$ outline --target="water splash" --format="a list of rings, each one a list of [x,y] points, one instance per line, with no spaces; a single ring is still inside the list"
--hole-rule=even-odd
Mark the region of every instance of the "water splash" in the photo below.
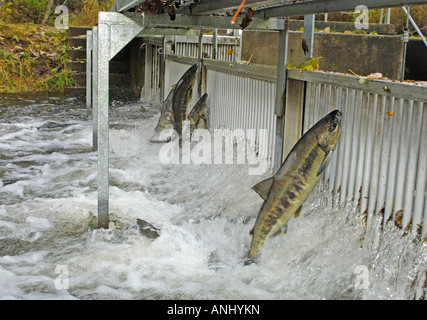
[[[399,234],[392,224],[387,224],[377,245],[369,245],[363,217],[352,203],[339,208],[321,185],[308,199],[299,218],[290,220],[287,232],[267,241],[258,263],[247,266],[243,263],[250,246],[250,232],[263,200],[250,188],[264,177],[249,176],[247,165],[162,165],[158,158],[160,145],[150,143],[149,139],[157,122],[158,111],[147,104],[142,114],[140,102],[121,103],[113,102],[111,107],[110,158],[110,205],[111,221],[109,230],[94,229],[97,209],[96,178],[96,154],[91,151],[91,123],[85,119],[86,109],[82,99],[34,96],[30,99],[3,98],[0,145],[0,297],[7,299],[311,299],[416,299],[422,297],[427,265],[427,246]],[[136,219],[143,219],[161,230],[159,237],[153,240],[141,235]],[[55,283],[59,276],[55,271],[59,265],[68,269],[68,289],[58,289]]]

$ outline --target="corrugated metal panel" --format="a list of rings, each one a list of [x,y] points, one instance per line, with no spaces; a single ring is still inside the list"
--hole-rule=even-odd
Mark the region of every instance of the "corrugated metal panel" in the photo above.
[[[273,153],[275,125],[274,101],[276,86],[274,81],[270,81],[226,73],[208,69],[206,75],[206,86],[211,110],[212,128],[220,128],[234,130],[243,129],[246,135],[247,141],[249,146],[257,151],[261,155],[265,155],[271,164]],[[266,129],[266,137],[260,135],[260,129]]]
[[[185,63],[181,63],[174,61],[166,59],[165,64],[165,83],[164,87],[165,89],[164,96],[166,97],[175,84],[177,83],[182,76],[192,65]],[[193,88],[192,100],[190,102],[188,106],[189,112],[197,102],[198,98],[197,91],[197,80]]]
[[[362,90],[350,82],[341,86],[342,74],[335,81],[332,74],[328,74],[328,83],[310,82],[306,73],[301,80],[306,81],[305,103],[302,127],[304,133],[326,114],[335,109],[340,109],[343,113],[341,138],[331,162],[325,173],[324,182],[328,183],[330,192],[334,194],[336,205],[343,205],[349,201],[357,201],[361,213],[366,214],[368,226],[378,219],[373,219],[374,215],[383,214],[383,224],[401,215],[402,230],[411,225],[411,234],[423,238],[427,236],[427,103],[410,97],[420,97],[419,88],[414,87],[413,95],[407,83],[397,97],[382,91],[377,93],[371,88],[369,92]],[[215,64],[209,63],[206,71],[205,86],[211,110],[212,129],[245,130],[247,141],[250,147],[266,155],[273,164],[275,128],[274,100],[276,87],[275,81],[243,73],[244,68],[235,75],[231,70],[216,69]],[[190,66],[170,61],[167,68],[170,75],[169,83],[176,81],[173,77],[183,73]],[[260,143],[259,129],[267,129],[267,144]],[[379,239],[379,231],[374,238],[374,242]],[[393,91],[397,88],[397,84],[393,82]],[[377,228],[370,228],[374,233]]]
[[[146,43],[147,47],[147,51],[146,52],[147,56],[146,67],[147,67],[145,79],[145,88],[146,92],[145,97],[147,101],[157,102],[160,101],[161,95],[161,83],[162,57],[161,51],[163,47],[155,44]]]
[[[187,57],[198,58],[198,43],[193,39],[197,37],[177,37],[175,44],[175,49],[174,54],[181,56]],[[235,43],[231,43],[228,40],[227,43],[223,43],[222,44],[220,40],[217,45],[217,55],[216,60],[219,60],[232,62],[236,61],[236,50],[239,50],[239,46]],[[213,59],[213,43],[206,43],[204,38],[203,46],[203,50],[204,58],[208,58]],[[221,40],[221,37],[218,38]]]
[[[306,103],[303,128],[305,132],[321,118],[334,109],[340,109],[343,113],[341,138],[330,166],[325,175],[325,180],[329,181],[330,191],[334,191],[338,203],[342,205],[348,200],[358,200],[361,212],[367,214],[367,225],[372,223],[374,214],[384,214],[383,224],[387,223],[390,217],[401,219],[402,230],[411,225],[411,234],[415,236],[420,231],[421,223],[424,223],[421,238],[425,237],[427,233],[426,211],[427,157],[427,105],[423,102],[366,92],[359,90],[318,83],[307,82]]]

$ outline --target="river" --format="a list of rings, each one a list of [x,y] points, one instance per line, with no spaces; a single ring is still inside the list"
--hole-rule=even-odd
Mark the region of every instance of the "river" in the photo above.
[[[287,232],[267,241],[258,262],[245,266],[244,261],[251,242],[250,232],[263,200],[250,188],[266,176],[248,175],[248,165],[226,164],[220,165],[173,164],[165,165],[158,160],[162,145],[149,142],[159,115],[159,110],[147,103],[121,97],[111,101],[110,113],[110,229],[95,229],[97,209],[97,153],[92,151],[92,125],[88,118],[83,96],[71,96],[54,94],[0,95],[0,299],[414,299],[422,296],[427,267],[427,246],[400,234],[392,223],[386,224],[379,245],[372,245],[365,235],[364,217],[352,202],[339,209],[320,185],[309,198],[299,218],[289,220]],[[160,229],[160,237],[151,240],[141,233],[135,219],[142,219]]]

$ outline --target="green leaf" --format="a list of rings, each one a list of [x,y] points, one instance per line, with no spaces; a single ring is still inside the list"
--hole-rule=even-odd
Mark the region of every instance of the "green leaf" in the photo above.
[[[360,77],[359,80],[359,84],[363,84],[369,81],[368,80],[366,77]]]

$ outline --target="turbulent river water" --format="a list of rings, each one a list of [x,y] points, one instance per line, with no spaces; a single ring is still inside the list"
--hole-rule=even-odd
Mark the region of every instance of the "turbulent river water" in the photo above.
[[[97,209],[97,153],[92,151],[92,126],[82,96],[39,95],[4,95],[0,96],[0,299],[414,299],[422,298],[427,266],[427,246],[400,234],[391,222],[385,227],[379,244],[373,246],[366,237],[365,220],[353,204],[338,209],[320,186],[308,199],[299,218],[290,220],[287,232],[267,241],[258,263],[243,265],[251,240],[250,232],[263,200],[250,188],[265,177],[249,175],[247,165],[230,165],[162,164],[158,159],[162,145],[149,142],[159,116],[159,109],[149,104],[121,98],[113,99],[110,108],[110,229],[95,229]],[[137,219],[142,219],[160,229],[160,236],[154,240],[142,235],[137,224]]]

